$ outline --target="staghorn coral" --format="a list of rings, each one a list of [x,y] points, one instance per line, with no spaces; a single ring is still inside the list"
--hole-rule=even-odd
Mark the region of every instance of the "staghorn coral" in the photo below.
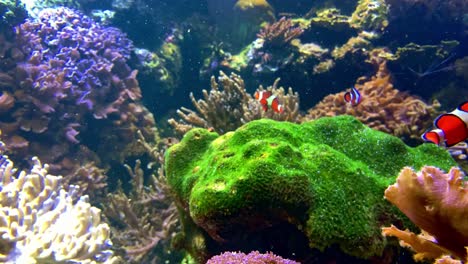
[[[92,263],[114,263],[118,260],[112,256],[113,252],[109,250],[112,245],[109,236],[109,226],[100,220],[100,210],[90,205],[87,196],[77,197],[77,186],[70,186],[68,192],[63,189],[62,177],[48,174],[48,166],[43,164],[36,158],[32,158],[33,166],[29,172],[24,171],[17,173],[13,163],[3,154],[0,158],[0,201],[1,205],[0,216],[0,262],[5,263],[62,263],[67,262]]]
[[[415,97],[401,91],[394,89],[385,62],[380,62],[378,71],[373,77],[369,79],[362,77],[358,79],[355,86],[360,92],[362,99],[361,103],[356,106],[352,106],[346,103],[343,98],[345,91],[327,96],[313,108],[309,110],[304,120],[312,120],[324,116],[332,116],[344,114],[353,115],[365,124],[372,128],[392,134],[399,137],[408,138],[419,139],[421,134],[431,125],[433,119],[438,113],[439,104],[436,100],[430,105]]]
[[[287,94],[282,87],[278,88],[279,79],[276,80],[273,85],[266,89],[278,96],[280,103],[284,105],[285,111],[282,113],[277,113],[273,111],[263,111],[260,104],[249,94],[246,91],[243,78],[233,72],[229,77],[224,72],[220,72],[217,83],[215,77],[211,77],[211,88],[210,92],[203,90],[204,100],[196,100],[192,93],[190,96],[193,104],[198,112],[183,107],[176,113],[183,119],[178,121],[170,118],[169,122],[175,129],[179,133],[183,134],[194,127],[211,128],[215,131],[221,134],[234,130],[243,124],[250,121],[263,118],[294,122],[299,122],[299,98],[298,94],[293,92],[289,87]],[[222,92],[219,88],[219,85],[223,87]],[[258,90],[264,89],[261,85]]]
[[[253,251],[248,254],[246,254],[239,252],[226,252],[220,255],[215,256],[209,259],[206,264],[227,264],[232,263],[232,264],[236,263],[255,264],[299,264],[298,262],[282,258],[270,252],[262,254],[257,251]]]
[[[424,231],[424,235],[416,235],[408,231],[402,231],[394,226],[383,228],[383,234],[389,236],[395,236],[402,240],[404,245],[410,247],[417,253],[413,256],[417,260],[434,259],[443,255],[450,255],[460,260],[467,260],[467,253],[465,248],[468,244],[468,201],[468,185],[461,170],[454,167],[446,174],[441,170],[435,167],[425,166],[417,173],[407,166],[401,171],[395,184],[388,187],[385,192],[385,198],[399,208],[414,223]]]

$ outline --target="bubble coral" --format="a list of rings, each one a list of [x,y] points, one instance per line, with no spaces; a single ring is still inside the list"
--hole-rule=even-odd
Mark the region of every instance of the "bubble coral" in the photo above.
[[[250,264],[298,264],[298,262],[282,258],[273,254],[272,252],[268,253],[262,254],[257,251],[253,251],[248,254],[246,254],[239,252],[226,252],[220,255],[215,256],[208,260],[206,264],[235,264],[239,263]]]
[[[91,263],[115,263],[116,259],[112,256],[109,226],[100,220],[100,210],[90,205],[87,196],[77,197],[76,186],[70,186],[68,192],[63,189],[62,177],[48,174],[48,166],[42,164],[37,158],[33,158],[33,168],[28,172],[24,171],[17,173],[13,163],[6,156],[0,155],[0,162],[0,262],[5,263],[61,263],[68,262]]]
[[[389,236],[395,236],[402,240],[402,244],[410,247],[418,253],[414,255],[415,260],[434,259],[446,254],[463,261],[467,259],[468,235],[468,193],[468,183],[464,180],[462,171],[454,166],[447,174],[435,167],[425,166],[417,173],[407,166],[401,171],[395,184],[388,187],[385,192],[385,198],[398,207],[409,219],[423,230],[423,235],[417,235],[408,231],[403,231],[394,226],[383,228],[383,234]]]

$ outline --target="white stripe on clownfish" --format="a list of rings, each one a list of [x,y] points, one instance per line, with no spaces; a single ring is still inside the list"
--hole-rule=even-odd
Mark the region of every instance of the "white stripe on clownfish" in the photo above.
[[[458,117],[468,126],[468,112],[461,110],[457,108],[458,109],[456,109],[449,113],[455,115]]]
[[[268,106],[271,107],[273,103],[273,100],[278,97],[275,95],[271,95],[270,97],[266,99],[267,101]]]

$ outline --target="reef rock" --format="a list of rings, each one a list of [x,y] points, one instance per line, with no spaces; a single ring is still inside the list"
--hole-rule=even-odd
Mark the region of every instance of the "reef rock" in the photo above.
[[[252,250],[270,251],[283,257],[303,262],[315,257],[321,251],[340,259],[344,256],[348,260],[380,258],[389,244],[381,234],[380,226],[410,224],[407,218],[383,198],[384,189],[393,182],[403,166],[412,166],[417,169],[430,164],[446,170],[455,164],[449,154],[432,144],[425,144],[415,148],[408,147],[399,138],[368,128],[351,116],[339,116],[306,122],[301,125],[264,119],[250,122],[233,132],[229,132],[221,136],[205,129],[194,129],[188,132],[180,143],[170,148],[166,154],[166,173],[168,182],[173,191],[182,216],[183,232],[175,239],[176,245],[186,248],[198,262],[203,263],[209,258],[226,250],[248,252]]]

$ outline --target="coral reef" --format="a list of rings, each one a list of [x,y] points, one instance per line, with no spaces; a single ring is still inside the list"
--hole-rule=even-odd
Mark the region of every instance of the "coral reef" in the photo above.
[[[14,0],[7,0],[0,2],[0,29],[1,35],[5,34],[9,35],[12,33],[12,29],[17,25],[21,23],[25,20],[27,16],[27,12],[23,4],[18,2]],[[3,46],[3,42],[0,42],[1,43]]]
[[[131,263],[147,263],[151,260],[162,263],[165,252],[170,249],[169,243],[172,235],[177,229],[178,225],[177,212],[174,203],[167,197],[169,193],[165,184],[164,175],[152,176],[149,180],[149,185],[144,185],[144,174],[138,160],[134,169],[130,168],[127,164],[127,169],[132,177],[130,194],[126,194],[120,185],[118,190],[108,195],[104,209],[104,214],[114,222],[112,231],[115,248],[123,249],[125,252],[125,258]]]
[[[197,112],[186,108],[182,108],[176,112],[182,119],[178,121],[170,118],[169,122],[175,129],[179,133],[183,134],[194,127],[210,128],[218,133],[223,134],[229,131],[233,131],[245,123],[256,119],[267,118],[278,120],[294,122],[299,122],[299,99],[298,94],[293,92],[289,87],[287,94],[282,87],[278,88],[279,79],[271,86],[266,89],[277,95],[281,104],[283,104],[285,109],[283,113],[277,113],[273,111],[263,111],[259,102],[246,92],[244,81],[239,75],[232,73],[229,77],[221,71],[217,83],[214,75],[211,79],[211,88],[210,92],[203,90],[204,100],[196,100],[192,93],[190,96],[193,104],[197,110]],[[261,85],[257,90],[265,90]],[[224,90],[220,90],[220,85]]]
[[[266,24],[260,31],[257,35],[257,37],[263,40],[263,44],[265,49],[274,48],[279,48],[283,47],[289,43],[294,39],[298,37],[303,33],[303,28],[296,26],[294,26],[292,20],[284,17],[274,23],[270,24]]]
[[[43,164],[36,158],[32,158],[33,166],[29,172],[23,171],[18,174],[13,163],[3,154],[0,158],[0,201],[1,205],[0,216],[0,249],[0,262],[5,263],[62,263],[66,262],[93,263],[116,263],[117,259],[112,256],[109,226],[100,220],[100,210],[90,205],[87,196],[77,196],[77,186],[70,186],[68,192],[63,189],[62,177],[48,174],[48,166]]]
[[[232,264],[236,263],[255,264],[299,264],[298,262],[284,259],[271,253],[262,254],[257,251],[254,251],[247,254],[235,252],[226,252],[220,255],[212,257],[208,260],[206,264]]]
[[[436,167],[426,166],[417,173],[407,166],[401,171],[395,184],[388,187],[385,192],[385,198],[396,206],[414,223],[423,230],[423,235],[417,235],[409,231],[402,231],[394,226],[383,228],[383,234],[389,236],[395,236],[402,240],[404,245],[410,247],[417,253],[413,256],[416,260],[435,259],[444,255],[450,255],[455,258],[462,261],[468,260],[467,248],[468,248],[468,207],[468,182],[463,179],[464,175],[460,169],[454,167],[446,174]]]
[[[182,59],[180,47],[175,43],[169,42],[163,44],[158,51],[154,53],[144,49],[137,49],[136,53],[140,61],[141,66],[139,73],[139,80],[144,83],[150,83],[154,86],[158,86],[158,89],[153,89],[149,90],[144,95],[153,98],[159,96],[162,94],[172,96],[180,83],[179,82],[182,65]]]
[[[136,76],[138,72],[127,65],[133,47],[132,42],[118,29],[100,25],[81,13],[64,8],[42,10],[36,19],[30,19],[16,28],[15,38],[1,59],[2,71],[0,75],[2,92],[0,102],[0,128],[3,132],[1,137],[11,158],[18,161],[27,160],[32,156],[37,156],[44,162],[49,164],[51,172],[66,176],[85,173],[82,167],[89,171],[97,172],[106,167],[112,162],[120,162],[128,156],[144,153],[143,149],[136,148],[136,131],[140,129],[149,140],[155,137],[154,118],[140,102],[141,94]],[[100,186],[104,175],[100,174],[95,180],[95,186]],[[97,166],[96,170],[90,170],[90,166]]]
[[[313,249],[325,250],[334,245],[346,254],[362,259],[368,259],[382,255],[388,244],[381,234],[380,227],[392,223],[398,225],[409,221],[382,199],[382,193],[403,166],[421,167],[427,164],[448,168],[456,164],[445,150],[431,144],[424,144],[415,148],[408,147],[398,138],[366,127],[352,116],[338,116],[297,124],[266,119],[252,121],[234,131],[221,136],[205,129],[193,129],[186,134],[180,143],[173,146],[166,152],[166,175],[168,183],[175,194],[183,225],[180,244],[201,264],[209,258],[226,250],[239,250],[243,251],[276,249],[273,253],[302,262]]]
[[[108,194],[103,204],[103,213],[110,220],[112,239],[114,243],[114,249],[118,252],[123,252],[122,257],[126,259],[127,263],[164,263],[169,258],[174,259],[175,252],[171,250],[170,241],[176,231],[180,229],[180,226],[175,205],[170,196],[170,192],[167,186],[163,168],[158,168],[158,175],[152,175],[145,177],[145,173],[141,166],[141,161],[137,159],[133,168],[128,165],[124,165],[131,178],[130,187],[124,189],[120,181],[116,191]],[[168,145],[164,143],[160,148],[147,141],[140,132],[138,142],[146,149],[147,153],[152,160],[147,166],[148,168],[154,165],[164,163],[163,154]]]
[[[355,10],[351,16],[350,21],[350,25],[355,28],[366,31],[374,31],[383,32],[388,25],[387,17],[389,9],[386,1],[382,0],[360,0]]]
[[[311,120],[324,116],[332,116],[344,114],[353,115],[362,122],[372,128],[407,139],[419,139],[421,134],[429,127],[438,113],[439,104],[436,100],[430,105],[415,97],[394,88],[391,82],[391,76],[386,67],[386,63],[384,62],[379,64],[378,72],[370,79],[363,77],[357,80],[356,87],[362,96],[362,100],[360,104],[356,106],[348,105],[343,98],[345,92],[341,92],[336,94],[328,95],[314,107],[310,109],[304,119]]]

